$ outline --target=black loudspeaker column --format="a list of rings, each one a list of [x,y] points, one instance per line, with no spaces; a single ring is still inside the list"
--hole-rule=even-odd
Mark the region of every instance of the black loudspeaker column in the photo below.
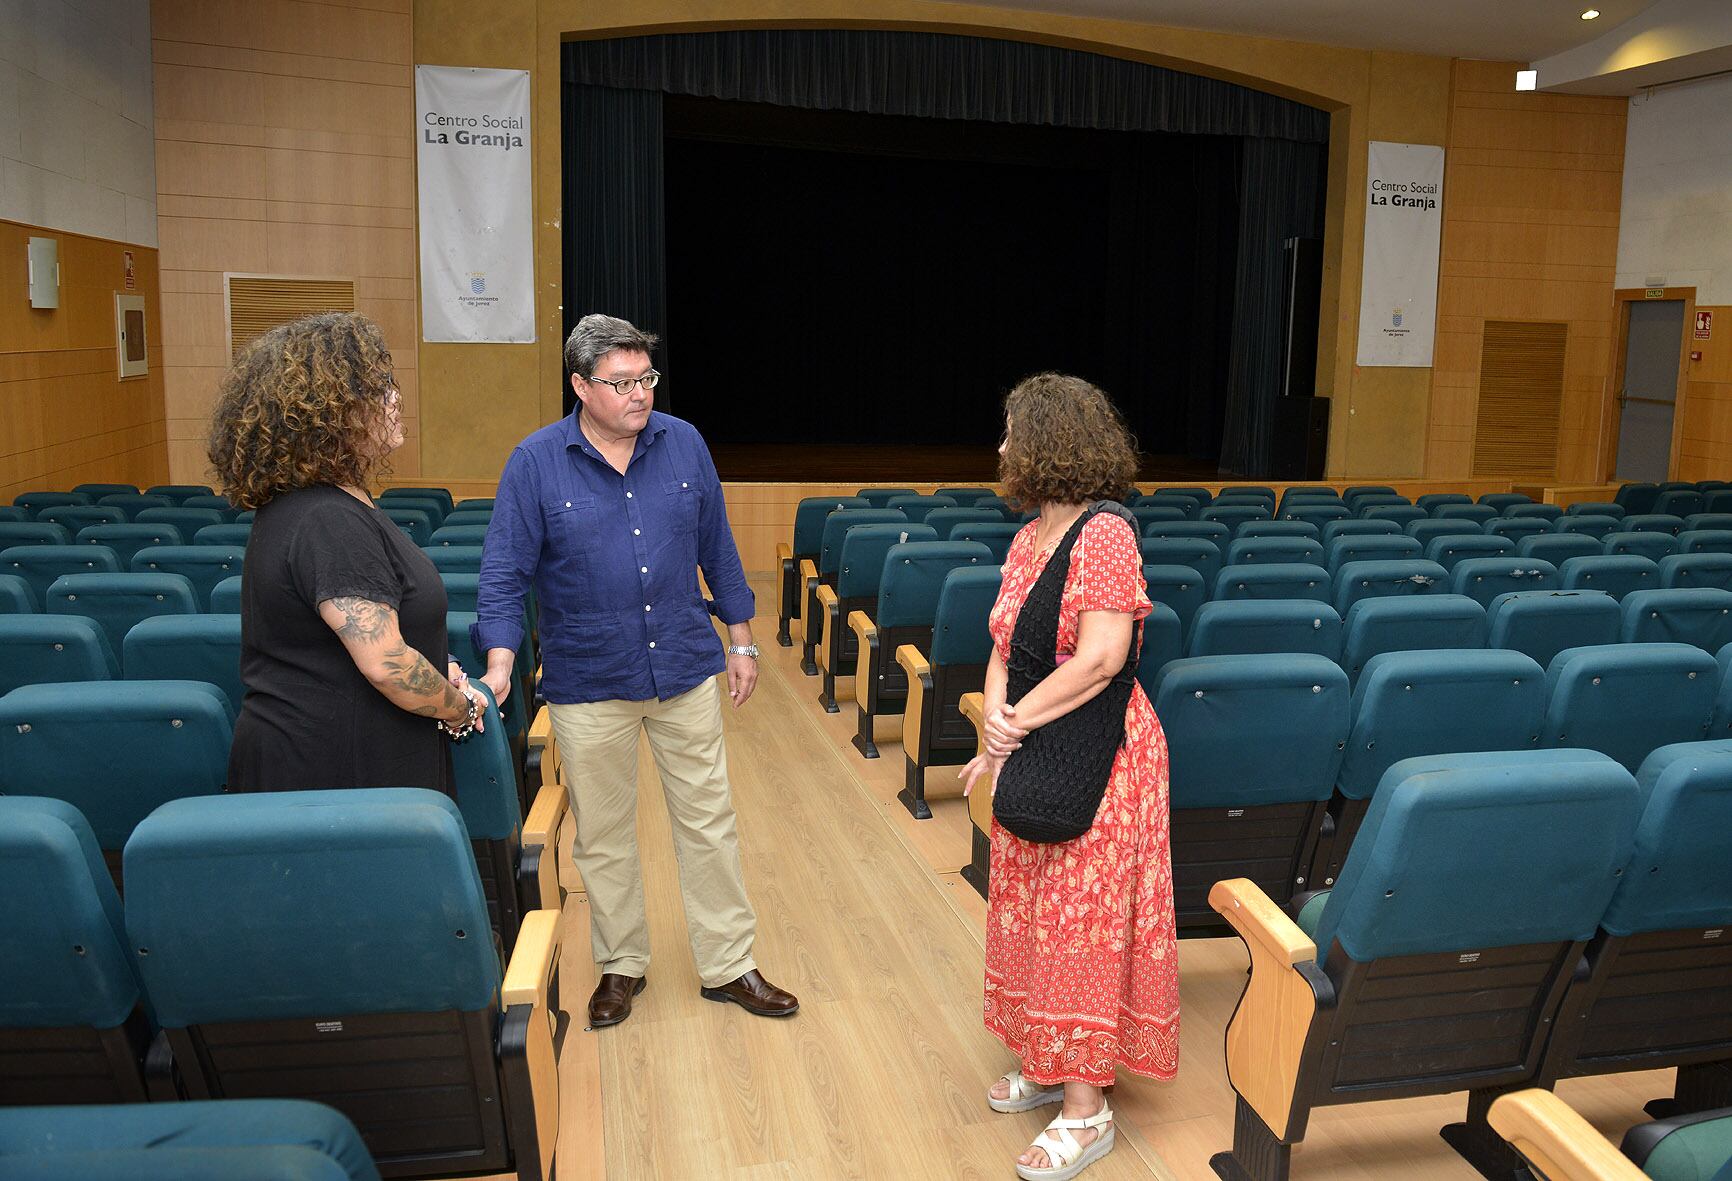
[[[1270,478],[1277,480],[1318,482],[1324,477],[1326,456],[1330,399],[1322,397],[1283,397],[1276,400]]]

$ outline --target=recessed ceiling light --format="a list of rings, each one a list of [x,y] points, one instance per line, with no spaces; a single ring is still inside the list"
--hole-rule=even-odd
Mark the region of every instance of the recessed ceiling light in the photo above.
[[[1592,20],[1596,19],[1601,15],[1599,10],[1591,8],[1582,12],[1581,19],[1586,20]]]
[[[1519,91],[1532,91],[1536,89],[1537,81],[1537,70],[1517,70],[1515,89]]]

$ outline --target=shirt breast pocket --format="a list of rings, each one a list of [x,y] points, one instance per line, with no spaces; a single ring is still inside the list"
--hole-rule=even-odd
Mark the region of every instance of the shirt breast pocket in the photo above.
[[[581,568],[587,568],[587,552],[593,546],[599,520],[597,503],[593,497],[575,497],[569,500],[559,499],[545,502],[543,508],[547,537],[553,548],[560,557],[573,561]]]
[[[702,495],[696,480],[674,480],[667,483],[665,492],[670,522],[677,531],[685,533],[696,533],[701,510]]]

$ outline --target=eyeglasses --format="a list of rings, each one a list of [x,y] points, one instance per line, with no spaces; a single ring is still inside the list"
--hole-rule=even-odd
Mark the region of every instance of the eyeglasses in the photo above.
[[[612,386],[621,397],[631,394],[636,385],[641,384],[645,390],[653,390],[661,379],[662,375],[653,369],[639,377],[612,380],[596,377],[587,377],[589,381]]]

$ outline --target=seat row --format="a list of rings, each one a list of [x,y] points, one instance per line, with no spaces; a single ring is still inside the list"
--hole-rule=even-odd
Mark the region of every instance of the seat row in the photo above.
[[[1465,1119],[1443,1129],[1444,1138],[1485,1177],[1521,1177],[1524,1163],[1486,1121],[1494,1101],[1507,1092],[1580,1076],[1677,1067],[1673,1109],[1698,1112],[1732,1104],[1732,944],[1732,863],[1724,845],[1732,824],[1732,742],[1697,741],[1661,746],[1633,769],[1592,750],[1573,748],[1409,758],[1388,767],[1334,888],[1283,904],[1228,866],[1208,891],[1209,904],[1246,943],[1252,971],[1226,1035],[1227,1074],[1236,1096],[1233,1145],[1210,1162],[1221,1178],[1284,1181],[1316,1107],[1468,1091]]]
[[[104,867],[96,833],[77,809],[61,799],[12,794],[0,798],[0,891],[10,902],[0,920],[0,1103],[170,1102],[238,1096],[322,1100],[352,1121],[371,1156],[386,1175],[422,1177],[514,1171],[519,1178],[552,1178],[559,1118],[556,1049],[560,1036],[556,978],[562,924],[556,906],[526,913],[513,950],[504,955],[490,933],[487,901],[464,818],[448,798],[421,788],[383,788],[180,798],[162,804],[141,820],[125,844],[125,904]]]

